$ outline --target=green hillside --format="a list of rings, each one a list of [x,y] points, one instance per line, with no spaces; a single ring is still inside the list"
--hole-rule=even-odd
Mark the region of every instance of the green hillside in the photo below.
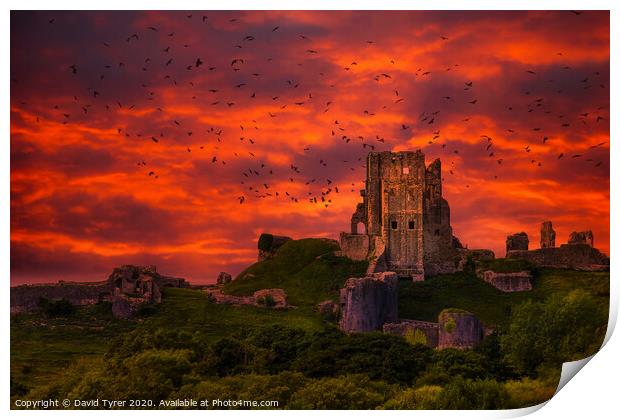
[[[470,380],[490,379],[505,382],[505,388],[535,386],[532,402],[542,401],[553,389],[555,373],[537,378],[551,377],[550,382],[516,382],[513,386],[506,380],[521,378],[502,360],[497,337],[477,350],[482,356],[471,352],[422,350],[406,343],[403,338],[375,333],[348,336],[339,332],[316,311],[316,304],[326,299],[335,299],[347,278],[364,274],[367,264],[336,255],[336,242],[320,239],[302,239],[288,242],[280,248],[273,259],[254,263],[223,289],[227,294],[248,295],[259,289],[282,288],[287,292],[292,309],[280,310],[250,306],[217,305],[203,290],[164,288],[161,304],[147,308],[135,320],[123,321],[112,318],[109,303],[80,308],[72,315],[46,316],[43,312],[11,316],[11,364],[12,396],[32,392],[34,396],[48,397],[55,395],[47,384],[63,385],[67,369],[73,369],[76,382],[83,376],[79,368],[98,375],[123,389],[124,371],[106,373],[111,366],[139,363],[128,379],[140,381],[141,357],[169,357],[185,366],[189,363],[193,376],[188,376],[188,387],[197,379],[219,381],[218,375],[241,380],[240,374],[302,373],[300,381],[322,381],[333,376],[337,382],[345,372],[364,373],[373,380],[396,381],[397,372],[406,373],[403,387],[448,384],[455,367],[472,364],[477,368],[467,367],[463,372],[477,372]],[[575,300],[582,303],[574,307],[582,324],[577,331],[574,323],[548,326],[555,339],[574,345],[555,358],[545,354],[546,366],[557,367],[557,357],[582,357],[595,351],[603,336],[609,300],[609,273],[543,269],[536,272],[533,291],[505,293],[478,279],[472,271],[436,276],[417,283],[401,279],[398,292],[400,318],[435,321],[442,310],[451,307],[470,311],[505,335],[514,313],[528,311],[554,311]],[[492,263],[494,268],[525,267],[522,262],[499,260]],[[412,359],[397,366],[385,366],[385,360],[401,361],[402,357]],[[527,307],[528,302],[551,302],[547,307]],[[525,364],[518,374],[538,375]],[[191,359],[176,360],[184,354],[174,350],[190,351]],[[530,345],[526,343],[524,355],[528,356]],[[520,332],[516,324],[511,337]],[[510,350],[519,356],[520,348]],[[546,347],[557,349],[553,342]],[[322,382],[309,382],[311,387]],[[530,324],[522,326],[527,332]]]
[[[344,257],[335,256],[334,252],[339,250],[338,243],[328,240],[310,238],[286,242],[277,252],[276,256],[272,259],[255,263],[239,274],[235,280],[224,287],[224,293],[236,295],[250,295],[257,290],[269,288],[280,288],[285,290],[288,296],[290,304],[296,306],[313,306],[324,300],[337,298],[338,291],[343,285],[347,278],[363,275],[369,263],[365,262],[353,261]]]
[[[495,326],[505,324],[509,319],[513,307],[528,300],[542,301],[555,293],[565,293],[578,289],[584,290],[595,296],[602,306],[607,307],[609,300],[609,272],[584,272],[571,270],[543,269],[536,273],[532,291],[505,293],[479,279],[472,272],[464,272],[435,276],[418,283],[405,280],[399,282],[399,314],[400,318],[436,321],[439,313],[447,307],[455,307],[470,311],[480,318],[486,324]],[[500,266],[503,262],[499,260],[495,265]],[[508,263],[520,266],[518,262]]]

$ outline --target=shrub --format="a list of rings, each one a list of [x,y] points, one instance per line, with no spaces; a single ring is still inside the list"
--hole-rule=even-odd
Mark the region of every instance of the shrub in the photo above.
[[[404,337],[408,344],[414,345],[419,344],[423,345],[427,345],[428,342],[426,334],[421,329],[415,328],[414,329],[406,332]]]
[[[508,396],[508,408],[521,408],[533,406],[549,400],[554,395],[556,388],[539,380],[534,380],[526,377],[516,381],[509,381],[505,383],[504,388],[506,389]]]
[[[269,251],[271,248],[274,238],[272,234],[264,233],[260,235],[258,243],[258,249],[264,251]]]
[[[457,410],[472,409],[485,410],[506,408],[508,400],[508,394],[501,384],[494,380],[472,380],[458,377],[446,385],[437,400],[439,408],[444,409],[452,409]]]
[[[439,386],[428,385],[417,388],[409,388],[396,394],[396,395],[385,403],[382,408],[387,409],[403,409],[407,410],[420,409],[428,410],[441,408],[438,405],[438,399],[443,389]]]
[[[266,295],[261,297],[257,299],[257,303],[264,306],[269,307],[274,307],[276,304],[276,302],[272,295],[268,294]]]
[[[449,333],[452,333],[456,327],[456,320],[455,322],[454,318],[450,318],[445,322],[444,327],[445,331]]]
[[[383,382],[371,381],[365,375],[351,375],[342,377],[320,379],[312,382],[296,392],[292,396],[288,408],[296,409],[375,409],[384,403],[398,389]]]
[[[43,297],[39,297],[38,306],[41,308],[45,315],[51,318],[56,317],[61,317],[71,315],[75,313],[76,309],[74,305],[70,302],[64,298],[59,300],[51,300]]]

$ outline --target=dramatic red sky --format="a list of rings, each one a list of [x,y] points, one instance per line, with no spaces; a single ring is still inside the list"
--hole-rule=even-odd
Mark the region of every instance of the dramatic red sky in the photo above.
[[[347,229],[364,181],[364,159],[369,150],[424,150],[428,163],[439,156],[443,163],[444,194],[451,206],[453,230],[464,245],[490,248],[503,257],[506,234],[527,231],[533,248],[538,246],[540,221],[552,220],[561,244],[572,230],[593,229],[596,247],[609,253],[609,12],[544,12],[13,12],[11,18],[11,283],[65,280],[102,280],[119,264],[155,264],[163,274],[182,276],[195,283],[212,282],[220,270],[236,274],[256,259],[256,238],[264,231],[295,237],[335,237]]]

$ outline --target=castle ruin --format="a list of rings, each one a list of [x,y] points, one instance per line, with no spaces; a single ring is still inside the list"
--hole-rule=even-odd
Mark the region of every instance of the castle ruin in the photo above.
[[[416,281],[422,281],[425,275],[455,272],[458,254],[450,223],[450,209],[448,203],[442,196],[441,162],[438,158],[426,168],[424,155],[420,150],[397,152],[372,152],[367,156],[365,189],[361,191],[362,200],[351,219],[351,232],[340,234],[340,243],[343,253],[354,260],[370,260],[369,273],[387,271],[393,271],[401,277],[409,277]],[[360,232],[360,225],[364,226],[364,233]]]

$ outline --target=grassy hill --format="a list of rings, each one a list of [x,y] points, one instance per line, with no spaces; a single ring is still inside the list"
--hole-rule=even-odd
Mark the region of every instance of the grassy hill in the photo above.
[[[542,269],[536,275],[532,291],[505,293],[479,279],[472,272],[462,272],[436,276],[416,284],[402,279],[399,284],[399,314],[400,318],[436,321],[439,313],[447,307],[456,307],[475,313],[486,325],[502,325],[510,318],[511,308],[527,300],[542,301],[553,293],[560,293],[580,289],[590,292],[598,298],[603,306],[608,306],[609,298],[609,272],[586,272],[570,270]],[[523,268],[520,262],[508,262],[511,264]],[[503,264],[501,260],[494,264],[499,266]]]
[[[289,299],[289,303],[295,306],[313,306],[326,299],[336,299],[340,288],[348,278],[363,275],[368,267],[368,262],[353,261],[347,258],[335,256],[333,252],[339,250],[338,244],[330,240],[309,238],[287,242],[278,250],[274,258],[253,264],[237,276],[235,280],[225,286],[224,293],[236,295],[250,295],[257,290],[269,288],[280,288],[286,291]]]

